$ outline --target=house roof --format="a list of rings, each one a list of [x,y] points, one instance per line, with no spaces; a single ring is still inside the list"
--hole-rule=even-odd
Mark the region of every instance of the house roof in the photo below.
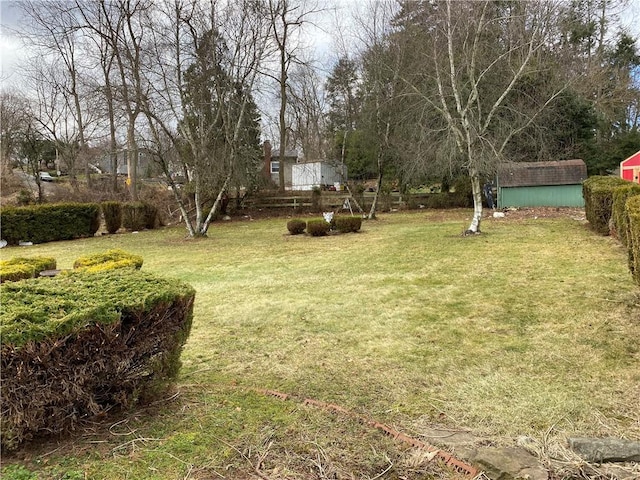
[[[621,162],[621,167],[623,168],[625,167],[640,166],[640,151],[637,152]]]
[[[498,174],[498,183],[500,187],[536,186],[565,185],[581,184],[587,177],[587,169],[584,161],[580,159],[575,160],[557,161],[508,163],[500,167]]]

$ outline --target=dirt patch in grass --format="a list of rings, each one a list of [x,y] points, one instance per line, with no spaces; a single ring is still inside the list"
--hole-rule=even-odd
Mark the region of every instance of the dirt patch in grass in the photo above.
[[[505,214],[505,218],[496,218],[496,220],[512,220],[535,219],[568,218],[576,220],[586,220],[584,208],[558,207],[529,207],[527,208],[517,208],[498,210],[485,210],[487,216],[493,218],[493,212],[501,212]]]

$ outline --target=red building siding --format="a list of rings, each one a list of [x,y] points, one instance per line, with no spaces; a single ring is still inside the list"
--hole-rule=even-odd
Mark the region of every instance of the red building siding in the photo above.
[[[631,181],[636,183],[640,183],[640,151],[621,162],[620,167],[620,172],[623,179]]]

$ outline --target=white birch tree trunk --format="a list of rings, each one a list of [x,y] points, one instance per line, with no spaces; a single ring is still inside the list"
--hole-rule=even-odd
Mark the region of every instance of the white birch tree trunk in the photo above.
[[[480,228],[481,224],[483,207],[482,202],[482,194],[480,182],[480,177],[476,169],[471,169],[469,173],[472,189],[474,208],[473,216],[469,227],[465,233],[467,235],[481,233]]]

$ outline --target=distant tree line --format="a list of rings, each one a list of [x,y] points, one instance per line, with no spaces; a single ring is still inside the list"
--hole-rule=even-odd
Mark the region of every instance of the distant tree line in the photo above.
[[[114,190],[122,188],[116,176],[119,151],[127,151],[133,200],[137,195],[136,157],[141,148],[150,153],[168,181],[191,236],[205,235],[227,189],[255,189],[265,182],[261,146],[265,125],[281,149],[298,148],[307,159],[323,159],[347,165],[351,179],[376,179],[378,193],[388,181],[402,189],[432,182],[450,183],[455,177],[468,176],[476,205],[468,232],[479,232],[482,210],[481,187],[503,161],[584,159],[591,173],[606,173],[639,148],[640,62],[636,39],[621,28],[618,16],[625,6],[624,0],[522,1],[498,0],[374,0],[347,25],[356,40],[347,48],[336,48],[334,68],[324,76],[316,58],[302,47],[316,20],[332,13],[305,0],[95,0],[61,0],[50,2],[27,0],[19,3],[26,19],[20,33],[37,55],[24,70],[24,90],[2,91],[2,167],[7,173],[12,156],[30,160],[36,172],[45,155],[50,161],[52,149],[67,169],[74,185],[78,173],[89,173],[89,151],[101,150],[111,163]],[[279,188],[284,189],[284,168],[280,168]],[[375,217],[375,199],[368,216]]]

